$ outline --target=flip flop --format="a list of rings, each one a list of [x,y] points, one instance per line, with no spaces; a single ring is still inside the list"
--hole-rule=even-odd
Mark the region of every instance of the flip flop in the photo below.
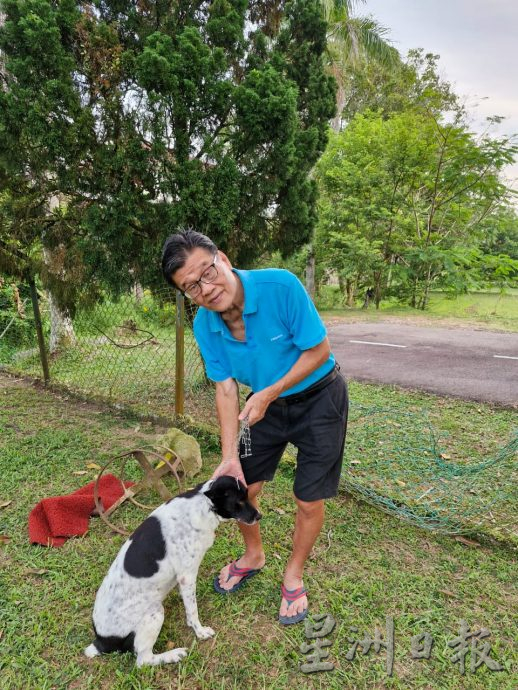
[[[224,589],[219,583],[219,574],[215,576],[213,583],[215,591],[224,595],[233,593],[239,589],[246,581],[261,572],[261,569],[243,568],[237,566],[236,563],[238,559],[237,559],[230,564],[229,572],[226,581],[227,583],[231,577],[241,577],[241,580],[234,585],[231,589]]]
[[[293,590],[289,590],[281,583],[281,590],[282,596],[288,601],[288,608],[295,601],[303,596],[307,595],[306,589],[302,586]],[[294,616],[289,616],[287,615],[283,616],[279,615],[279,622],[284,625],[289,625],[297,623],[306,618],[308,614],[308,607]]]

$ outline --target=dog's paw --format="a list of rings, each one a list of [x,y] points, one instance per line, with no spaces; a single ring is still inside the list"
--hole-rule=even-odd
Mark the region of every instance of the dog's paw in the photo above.
[[[175,648],[164,653],[164,663],[176,663],[187,656],[188,652],[187,648]]]
[[[198,639],[205,640],[209,639],[215,635],[216,634],[214,630],[210,627],[203,627],[203,626],[195,630],[195,633]]]

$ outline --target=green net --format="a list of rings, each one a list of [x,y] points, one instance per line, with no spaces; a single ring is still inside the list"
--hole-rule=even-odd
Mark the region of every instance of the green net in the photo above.
[[[463,534],[482,530],[518,543],[518,435],[516,431],[509,442],[490,457],[483,457],[480,452],[463,450],[449,454],[441,449],[440,442],[425,412],[407,412],[397,409],[370,407],[358,405],[351,412],[343,477],[344,488],[380,509],[423,528],[447,534]]]

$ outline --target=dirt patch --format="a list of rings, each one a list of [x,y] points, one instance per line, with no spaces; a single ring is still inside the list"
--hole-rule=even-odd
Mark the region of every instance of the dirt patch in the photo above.
[[[35,386],[34,381],[16,377],[6,372],[0,372],[0,390],[14,388],[30,388]]]
[[[327,318],[324,315],[324,321],[326,328],[345,323],[376,323],[383,322],[404,325],[411,325],[419,327],[442,328],[462,330],[474,330],[494,332],[510,332],[509,328],[496,324],[489,325],[476,320],[433,317],[410,315],[412,316],[394,316],[382,314],[372,314],[367,313],[365,316],[354,314],[345,314],[341,316],[334,315]]]

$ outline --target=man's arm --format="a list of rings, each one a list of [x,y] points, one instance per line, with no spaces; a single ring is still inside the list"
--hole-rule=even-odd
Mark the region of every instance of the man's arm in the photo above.
[[[319,367],[327,361],[331,352],[328,338],[326,336],[323,341],[317,345],[309,349],[302,352],[299,358],[288,372],[276,382],[251,396],[248,400],[238,418],[242,420],[248,417],[249,424],[252,425],[263,418],[269,404],[277,398],[283,392],[295,385],[308,376]]]
[[[235,379],[229,378],[223,381],[216,382],[216,407],[220,426],[222,457],[222,461],[213,474],[213,478],[226,474],[236,477],[246,485],[244,478],[238,453],[239,413],[239,390]]]

